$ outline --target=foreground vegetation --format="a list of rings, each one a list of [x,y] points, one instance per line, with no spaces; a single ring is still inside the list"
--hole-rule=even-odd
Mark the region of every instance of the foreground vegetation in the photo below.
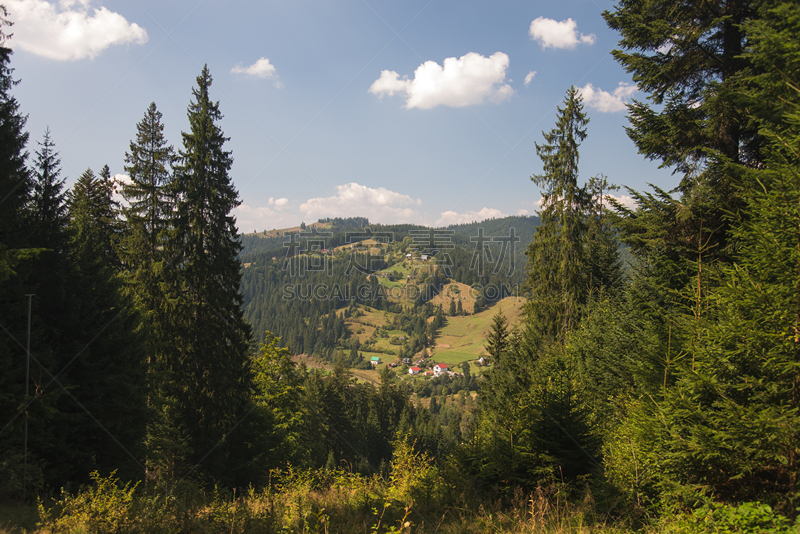
[[[652,533],[762,533],[771,534],[800,532],[800,524],[776,513],[766,504],[708,505],[689,513],[669,515],[643,523],[644,518],[621,514],[598,501],[588,486],[577,488],[559,484],[540,486],[527,493],[519,487],[504,499],[481,499],[471,487],[457,486],[452,474],[439,471],[424,457],[410,453],[410,448],[400,446],[392,463],[393,473],[407,473],[388,477],[355,475],[345,470],[274,470],[272,486],[261,489],[204,489],[188,482],[147,490],[120,482],[116,477],[93,474],[92,485],[73,495],[66,494],[31,506],[7,506],[0,509],[0,534],[27,532],[32,534],[141,532],[152,533],[413,533],[474,534],[597,533],[619,534],[637,531]]]

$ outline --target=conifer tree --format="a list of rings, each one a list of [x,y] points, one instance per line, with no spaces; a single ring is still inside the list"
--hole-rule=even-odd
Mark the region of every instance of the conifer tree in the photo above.
[[[680,198],[674,198],[671,192],[655,188],[653,194],[632,192],[639,205],[637,210],[620,209],[624,217],[619,226],[623,241],[654,266],[655,283],[673,290],[681,290],[699,271],[706,270],[717,261],[730,261],[727,214],[743,206],[736,185],[741,179],[741,164],[752,168],[761,165],[763,140],[754,124],[737,104],[737,89],[755,68],[742,53],[749,45],[744,23],[761,17],[769,2],[719,0],[682,5],[666,0],[624,0],[602,14],[610,27],[620,32],[620,49],[613,51],[614,58],[632,75],[640,90],[645,91],[651,103],[636,100],[629,107],[628,135],[646,158],[657,161],[680,176]],[[694,297],[698,302],[703,296],[702,292]]]
[[[10,24],[5,7],[0,4],[0,322],[5,330],[18,340],[25,340],[27,309],[27,301],[25,294],[31,292],[20,275],[26,270],[21,267],[22,260],[34,256],[29,239],[28,222],[26,207],[30,200],[31,186],[29,174],[25,166],[28,135],[24,130],[27,117],[21,113],[19,104],[12,93],[13,87],[19,82],[13,79],[13,70],[10,66],[12,50],[4,45],[7,37],[5,30]],[[23,401],[25,378],[25,349],[16,344],[4,331],[0,337],[0,418],[4,427],[11,421]],[[17,423],[0,434],[0,455],[12,459],[14,454],[22,448],[22,419],[17,418]]]
[[[485,347],[491,356],[493,364],[501,361],[501,357],[505,352],[511,348],[511,333],[508,328],[508,321],[504,314],[500,310],[493,318],[493,322],[490,328]]]
[[[531,180],[543,188],[541,222],[528,249],[528,283],[532,296],[526,306],[529,319],[528,332],[535,346],[552,341],[563,341],[567,332],[576,326],[587,292],[587,282],[585,278],[586,256],[586,213],[591,204],[590,195],[578,183],[579,144],[586,138],[586,126],[589,120],[583,109],[582,98],[572,86],[567,92],[563,108],[558,107],[556,127],[544,135],[545,145],[536,144],[536,150],[543,163],[543,174],[531,176]]]
[[[707,287],[703,312],[674,321],[684,342],[677,359],[674,343],[672,365],[663,374],[661,393],[634,403],[624,424],[619,427],[608,447],[607,473],[626,488],[666,502],[693,503],[700,496],[735,502],[765,500],[789,513],[796,508],[798,484],[798,407],[800,396],[800,309],[798,305],[800,262],[798,234],[800,177],[800,57],[797,38],[800,33],[800,10],[795,2],[760,3],[762,11],[738,29],[747,31],[748,51],[739,59],[754,66],[736,94],[726,95],[741,106],[737,112],[759,127],[761,163],[753,169],[744,164],[737,172],[741,180],[734,189],[742,205],[727,214],[728,235],[735,248],[730,251],[730,262],[718,264],[713,276],[717,282]],[[651,225],[651,232],[669,233],[669,224]],[[697,290],[697,281],[688,288]]]
[[[168,145],[163,134],[162,115],[152,102],[137,126],[136,137],[125,156],[125,170],[131,181],[123,184],[121,192],[128,205],[122,209],[126,223],[120,251],[127,293],[137,304],[143,319],[142,325],[146,332],[148,371],[148,401],[152,417],[148,431],[148,478],[182,476],[186,469],[179,460],[186,452],[185,435],[169,426],[166,418],[172,407],[159,384],[170,381],[166,365],[172,344],[169,338],[168,319],[166,312],[167,283],[170,278],[169,272],[176,267],[164,254],[168,231],[172,221],[172,204],[169,190],[175,156],[172,146]]]
[[[192,462],[215,479],[230,482],[235,479],[240,444],[235,433],[230,435],[248,411],[251,383],[247,354],[251,331],[242,316],[242,298],[240,292],[241,267],[237,256],[241,248],[232,211],[241,202],[228,174],[233,162],[230,152],[223,149],[227,140],[218,124],[222,117],[218,103],[211,100],[209,92],[212,78],[206,65],[197,79],[197,86],[192,91],[193,99],[188,108],[189,130],[183,134],[183,149],[179,152],[180,164],[172,185],[176,203],[172,232],[167,249],[177,267],[173,283],[175,293],[170,296],[171,335],[176,349],[167,366],[172,378],[168,395],[176,402],[175,425],[187,429]]]
[[[130,150],[125,157],[125,170],[130,178],[130,183],[123,184],[122,193],[129,205],[123,210],[129,226],[129,231],[134,237],[129,246],[132,257],[142,256],[142,260],[150,266],[156,263],[159,249],[171,216],[171,204],[169,200],[169,187],[172,177],[172,167],[175,161],[174,149],[168,145],[163,133],[162,115],[157,109],[155,103],[151,103],[137,127],[136,139],[130,143]]]
[[[0,203],[0,278],[0,282],[11,276],[14,271],[14,267],[22,257],[25,246],[26,224],[24,209],[30,195],[31,185],[29,174],[25,166],[27,155],[25,148],[28,140],[28,135],[24,130],[27,119],[20,111],[19,103],[12,94],[12,89],[19,82],[13,79],[13,69],[9,66],[12,50],[4,45],[7,36],[3,31],[3,26],[10,26],[5,7],[0,4]]]
[[[146,420],[144,358],[138,317],[122,298],[117,271],[118,264],[113,249],[118,223],[108,169],[103,169],[104,178],[96,177],[90,168],[81,175],[69,194],[69,257],[72,271],[68,281],[70,305],[64,327],[69,334],[69,343],[63,347],[55,369],[61,372],[59,380],[70,392],[59,397],[57,425],[50,429],[51,433],[59,435],[62,450],[51,450],[49,460],[58,471],[54,475],[55,481],[84,480],[92,470],[110,471],[118,468],[120,476],[129,479],[141,477]],[[70,454],[71,462],[57,461],[57,454]],[[59,383],[50,383],[50,388],[59,392]]]
[[[64,236],[68,220],[66,197],[66,193],[63,189],[64,179],[59,178],[61,172],[59,154],[55,150],[55,145],[50,136],[49,127],[44,134],[43,140],[39,144],[40,148],[36,153],[36,159],[33,172],[34,176],[31,215],[36,234],[37,246],[44,247],[59,252],[65,249]]]

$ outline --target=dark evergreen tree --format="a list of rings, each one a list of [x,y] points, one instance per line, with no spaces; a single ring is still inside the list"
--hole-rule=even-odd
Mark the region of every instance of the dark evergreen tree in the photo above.
[[[488,335],[485,347],[491,356],[493,362],[499,362],[503,354],[511,348],[511,332],[508,327],[508,321],[504,314],[500,310],[493,318],[493,322]]]
[[[59,155],[55,150],[55,145],[50,136],[49,127],[44,134],[43,141],[39,143],[40,148],[36,153],[36,159],[33,172],[34,176],[31,215],[37,246],[50,249],[57,253],[63,252],[65,248],[65,232],[68,220],[66,194],[63,190],[64,180],[60,178],[61,169]]]
[[[622,0],[614,9],[603,14],[609,26],[621,33],[620,48],[612,53],[652,102],[635,101],[630,107],[628,135],[646,158],[659,161],[680,176],[680,199],[655,187],[654,194],[632,193],[639,204],[637,211],[622,209],[621,238],[649,262],[656,264],[656,283],[680,291],[700,270],[707,269],[718,260],[729,261],[731,252],[727,236],[727,214],[743,206],[736,185],[741,179],[740,163],[752,168],[761,165],[761,147],[763,143],[756,126],[736,103],[737,89],[755,68],[743,53],[749,44],[743,23],[761,17],[761,12],[770,2],[719,0],[681,5],[665,0]],[[694,300],[702,298],[701,290]]]
[[[144,319],[142,324],[147,339],[149,388],[148,402],[152,410],[148,441],[148,476],[173,478],[179,468],[172,462],[185,453],[185,437],[175,433],[165,421],[166,414],[172,409],[164,395],[160,384],[169,380],[166,363],[171,346],[166,309],[167,282],[171,276],[162,276],[165,271],[169,272],[178,267],[164,254],[168,230],[172,221],[172,204],[169,191],[175,157],[173,148],[167,144],[163,134],[162,115],[152,102],[137,126],[136,137],[126,155],[125,170],[131,180],[124,184],[121,191],[128,205],[122,209],[126,221],[124,235],[119,251],[124,267],[124,278],[128,295],[137,305]]]
[[[4,46],[6,37],[2,27],[11,25],[4,6],[0,6],[0,207],[0,281],[7,279],[13,272],[13,268],[24,253],[27,221],[24,216],[24,209],[28,201],[31,190],[30,176],[25,166],[27,156],[26,147],[28,136],[24,129],[28,117],[21,114],[18,101],[12,94],[12,89],[19,82],[13,79],[13,70],[10,66],[12,50]]]
[[[218,124],[222,117],[218,103],[211,100],[209,92],[212,80],[208,67],[203,67],[188,110],[189,131],[184,133],[179,165],[172,186],[176,202],[174,224],[167,251],[176,267],[170,274],[174,293],[169,296],[169,312],[174,350],[167,365],[171,380],[166,396],[176,403],[174,425],[186,429],[192,453],[191,462],[214,479],[227,483],[235,482],[244,463],[242,444],[235,430],[248,412],[252,385],[247,355],[251,332],[242,317],[242,298],[239,291],[241,276],[238,255],[241,248],[232,211],[241,202],[228,174],[233,162],[230,151],[224,150],[225,138]]]
[[[13,70],[10,66],[12,51],[5,46],[6,28],[11,25],[4,6],[0,4],[0,324],[4,330],[0,336],[0,432],[0,455],[9,459],[2,463],[9,474],[15,470],[21,475],[23,470],[22,462],[23,419],[16,416],[24,403],[25,369],[25,340],[28,303],[25,294],[30,292],[20,274],[24,272],[20,262],[34,256],[29,239],[28,219],[25,207],[30,202],[31,182],[25,164],[28,135],[24,130],[27,117],[21,113],[19,104],[11,91],[18,82],[13,79]],[[22,484],[0,483],[0,491],[14,492],[14,497],[21,497]],[[14,478],[7,475],[2,478]]]
[[[128,203],[128,207],[123,210],[131,232],[137,235],[136,241],[141,241],[136,248],[142,252],[146,261],[151,265],[157,262],[158,251],[172,215],[169,197],[169,187],[172,177],[172,168],[175,161],[174,149],[168,145],[163,133],[162,115],[157,109],[155,103],[151,103],[137,127],[136,139],[130,143],[130,148],[125,157],[125,169],[130,179],[130,183],[125,183],[122,188],[122,194]],[[137,256],[132,247],[131,256]]]
[[[535,346],[552,341],[564,342],[565,336],[577,323],[587,296],[586,257],[587,224],[585,215],[591,205],[590,195],[578,183],[579,144],[586,138],[586,126],[590,120],[583,111],[582,99],[575,88],[571,87],[567,92],[563,108],[559,107],[556,125],[548,134],[543,132],[546,144],[536,144],[536,150],[543,163],[543,174],[530,177],[536,184],[543,187],[541,223],[528,248],[528,286],[532,294],[526,306],[528,317],[528,332]]]
[[[110,254],[118,225],[109,179],[97,178],[90,169],[83,173],[69,194],[69,254],[72,271],[68,282],[70,306],[63,321],[68,343],[61,347],[53,374],[58,380],[49,380],[49,375],[43,375],[42,390],[59,392],[58,404],[59,414],[50,425],[40,431],[59,438],[47,440],[48,449],[42,453],[53,467],[53,482],[86,480],[92,470],[108,472],[118,469],[121,476],[127,479],[139,478],[144,457],[145,426],[147,422],[144,356],[138,318],[132,308],[123,301],[118,280],[116,257]],[[65,453],[70,459],[69,463],[62,460]]]

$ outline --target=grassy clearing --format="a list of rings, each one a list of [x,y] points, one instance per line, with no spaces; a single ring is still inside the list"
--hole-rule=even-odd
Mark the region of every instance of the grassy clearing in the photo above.
[[[436,338],[436,345],[433,351],[433,357],[436,361],[455,366],[465,361],[470,362],[478,359],[486,353],[484,347],[487,335],[491,328],[493,318],[500,310],[506,316],[511,326],[516,326],[520,322],[523,312],[522,308],[524,303],[524,299],[513,297],[508,297],[477,314],[465,316],[448,317],[445,325],[440,331]]]

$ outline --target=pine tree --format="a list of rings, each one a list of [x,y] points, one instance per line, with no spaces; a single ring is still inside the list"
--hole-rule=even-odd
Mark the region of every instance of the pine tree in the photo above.
[[[60,160],[57,153],[48,128],[44,134],[43,141],[39,143],[40,148],[36,153],[31,211],[33,225],[35,229],[37,246],[47,248],[57,252],[63,252],[65,245],[65,232],[68,221],[66,198],[66,193],[63,189],[64,179],[60,179]]]
[[[6,37],[2,30],[4,26],[10,26],[5,7],[0,4],[0,204],[0,279],[0,283],[12,275],[18,262],[25,256],[26,223],[24,210],[30,196],[31,186],[29,174],[25,166],[27,155],[25,148],[28,140],[28,134],[23,130],[28,117],[21,114],[19,103],[12,94],[12,89],[19,82],[13,79],[13,69],[9,66],[12,50],[4,46]]]
[[[128,203],[128,207],[123,210],[129,226],[129,231],[134,237],[130,246],[132,257],[142,256],[149,270],[158,260],[157,256],[162,245],[163,233],[167,229],[171,214],[171,204],[169,196],[169,187],[172,177],[172,167],[176,159],[172,146],[168,145],[163,133],[162,115],[157,109],[155,103],[151,103],[137,127],[136,140],[130,143],[130,151],[125,154],[125,169],[130,179],[130,183],[125,183],[122,188],[122,194]]]
[[[60,450],[50,450],[48,459],[56,472],[52,481],[85,480],[92,470],[110,471],[118,468],[120,476],[129,479],[140,477],[147,416],[145,401],[145,366],[138,317],[122,297],[117,271],[118,264],[113,248],[119,222],[115,211],[109,174],[106,167],[103,171],[104,178],[96,177],[90,169],[83,173],[69,193],[69,257],[72,271],[68,280],[70,308],[63,327],[70,335],[55,369],[61,371],[59,380],[69,391],[59,397],[59,415],[49,432],[61,438]],[[70,456],[70,463],[58,459],[58,454]],[[50,388],[59,392],[58,383],[49,383]]]
[[[127,293],[136,303],[144,319],[143,324],[146,334],[149,385],[148,390],[148,401],[152,414],[148,432],[148,478],[183,476],[185,470],[178,459],[186,454],[186,436],[171,428],[165,418],[173,408],[160,385],[170,380],[166,365],[171,346],[166,309],[167,282],[170,278],[169,273],[176,267],[164,254],[167,235],[172,219],[172,204],[169,190],[175,158],[172,146],[168,146],[163,134],[162,115],[152,102],[137,126],[136,137],[125,157],[125,170],[131,181],[123,184],[121,192],[128,204],[123,209],[126,225],[120,251]]]
[[[529,322],[528,331],[535,346],[552,341],[563,342],[566,334],[576,326],[587,295],[587,281],[585,276],[587,227],[585,215],[591,205],[591,199],[585,188],[578,185],[579,144],[586,138],[586,126],[590,120],[583,111],[582,99],[575,88],[571,87],[567,92],[563,108],[558,107],[558,116],[555,128],[548,133],[543,132],[546,144],[536,144],[536,150],[543,163],[543,174],[531,176],[531,180],[543,188],[541,222],[528,249],[528,283],[532,296],[526,306]]]
[[[655,188],[652,194],[632,193],[639,204],[636,212],[622,208],[623,219],[619,227],[624,241],[639,255],[655,266],[656,284],[678,291],[717,261],[729,262],[732,246],[728,239],[729,222],[726,215],[743,205],[736,186],[741,179],[740,163],[752,168],[761,165],[763,139],[737,102],[737,89],[755,68],[743,54],[749,45],[744,23],[761,17],[768,2],[718,0],[682,5],[666,0],[622,0],[613,10],[602,13],[609,26],[621,33],[620,48],[612,53],[618,62],[632,75],[640,90],[647,92],[651,104],[636,100],[630,107],[628,135],[646,158],[657,161],[680,176],[679,200],[670,192]],[[701,301],[704,292],[701,288],[693,300]]]
[[[170,298],[171,334],[177,352],[171,355],[167,366],[172,378],[171,390],[168,394],[176,403],[175,425],[188,429],[192,463],[215,479],[230,482],[240,475],[240,444],[234,431],[247,412],[251,386],[247,354],[251,331],[242,316],[242,298],[239,290],[241,278],[238,254],[241,248],[232,211],[240,202],[228,174],[233,162],[230,152],[224,150],[225,138],[218,124],[222,117],[218,103],[210,100],[211,75],[206,65],[199,76],[188,111],[190,131],[183,133],[183,149],[179,152],[180,164],[172,185],[176,201],[174,225],[167,249],[177,267],[173,283],[175,292]]]
[[[633,403],[628,418],[610,442],[607,472],[627,488],[668,502],[693,503],[700,496],[735,502],[766,500],[787,514],[796,509],[798,484],[798,406],[800,402],[800,242],[798,238],[800,175],[800,58],[797,37],[800,33],[800,9],[795,2],[762,3],[763,11],[743,26],[750,48],[741,59],[755,66],[734,96],[741,106],[738,111],[759,128],[761,164],[756,168],[740,167],[736,192],[742,204],[728,215],[728,236],[733,244],[730,261],[718,265],[714,272],[715,284],[707,284],[703,311],[676,323],[684,340],[681,358],[673,358],[669,379],[665,372],[661,394]]]
[[[508,324],[507,319],[501,310],[493,318],[493,322],[488,335],[485,347],[491,356],[493,363],[500,362],[502,356],[511,346],[511,333],[508,328]]]
[[[30,291],[21,275],[27,270],[20,263],[35,256],[29,239],[27,205],[30,200],[31,185],[29,174],[25,166],[28,135],[24,130],[27,117],[21,113],[19,104],[11,91],[18,82],[13,79],[13,70],[10,66],[11,50],[5,46],[5,27],[10,26],[5,7],[0,4],[0,322],[4,331],[0,337],[0,417],[5,427],[17,413],[23,401],[25,380],[25,349],[15,342],[13,338],[24,343],[26,331],[27,307],[26,293]],[[14,424],[0,433],[0,455],[12,461],[15,456],[19,459],[19,474],[23,471],[21,454],[16,454],[22,449],[22,418],[17,417]],[[0,483],[0,491],[7,489],[5,481]]]
[[[91,169],[87,169],[78,179],[68,196],[73,242],[80,250],[74,251],[80,257],[90,260],[93,254],[106,266],[116,266],[117,260],[115,245],[119,227],[119,222],[117,214],[117,204],[113,199],[113,185],[108,174],[106,165],[104,169],[106,176],[98,178]]]

